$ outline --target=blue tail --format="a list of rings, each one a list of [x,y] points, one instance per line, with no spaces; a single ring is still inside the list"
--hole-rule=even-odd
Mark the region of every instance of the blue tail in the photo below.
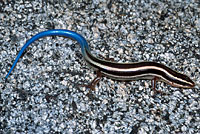
[[[69,30],[59,29],[52,29],[54,30],[49,30],[41,32],[37,34],[27,41],[25,45],[22,47],[17,56],[13,64],[12,65],[12,66],[5,78],[6,80],[16,65],[21,56],[27,47],[32,43],[40,38],[47,36],[62,36],[76,40],[80,44],[81,48],[81,51],[84,57],[85,57],[86,50],[89,50],[89,47],[87,42],[84,37],[83,37],[79,34],[75,32]]]

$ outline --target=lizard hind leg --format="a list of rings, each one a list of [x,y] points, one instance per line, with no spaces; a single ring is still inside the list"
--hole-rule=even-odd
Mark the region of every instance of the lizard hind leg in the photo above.
[[[90,83],[91,84],[84,84],[79,86],[89,88],[94,91],[95,90],[95,86],[98,84],[102,77],[102,75],[100,71],[98,71],[100,70],[96,71],[97,75]]]

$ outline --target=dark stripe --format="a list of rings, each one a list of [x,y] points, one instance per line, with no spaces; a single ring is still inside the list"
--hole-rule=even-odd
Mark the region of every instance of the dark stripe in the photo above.
[[[162,69],[162,68],[164,69],[173,76],[175,76],[182,79],[182,78],[187,79],[187,76],[186,76],[175,71],[161,64],[153,62],[149,62],[131,63],[124,64],[122,63],[115,63],[107,61],[101,60],[91,55],[92,54],[86,51],[88,57],[93,61],[103,65],[106,66],[113,67],[111,68],[124,69],[137,68],[142,67],[153,66],[158,67]],[[161,76],[171,82],[173,82],[182,85],[189,85],[186,83],[178,80],[173,77],[171,77],[164,72],[160,70],[156,69],[145,69],[134,71],[128,71],[130,72],[124,71],[114,71],[106,70],[106,68],[102,68],[92,63],[88,63],[92,66],[98,69],[103,72],[116,76],[125,77],[131,76],[144,75],[144,76],[148,74],[155,74]],[[187,81],[190,80],[189,78]]]
[[[91,60],[100,64],[114,68],[123,69],[137,68],[141,67],[152,66],[158,67],[164,69],[172,75],[181,78],[182,76],[183,75],[177,72],[162,64],[154,62],[140,62],[136,63],[138,62],[134,63],[118,63],[102,60],[101,60],[97,58],[92,55],[87,51],[86,50],[87,55]]]

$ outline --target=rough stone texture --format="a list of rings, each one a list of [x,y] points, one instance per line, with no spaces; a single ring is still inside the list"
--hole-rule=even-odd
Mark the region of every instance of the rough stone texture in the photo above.
[[[92,70],[87,65],[82,57],[79,45],[74,41],[61,37],[48,37],[40,39],[31,45],[21,59],[6,82],[3,79],[10,68],[17,54],[26,41],[37,33],[45,30],[58,28],[72,30],[78,32],[86,38],[94,55],[112,58],[118,62],[154,61],[165,64],[171,68],[188,75],[198,83],[200,82],[200,3],[196,0],[190,0],[183,1],[177,0],[171,1],[143,0],[129,1],[119,0],[115,1],[111,0],[76,1],[72,0],[47,1],[47,0],[24,1],[20,0],[10,2],[3,0],[0,4],[0,73],[1,80],[0,85],[0,133],[35,133],[39,134],[46,133],[93,133],[97,134],[110,133],[137,133],[141,134],[154,133],[160,134],[177,133],[185,133],[189,134],[200,133],[200,92],[199,87],[192,89],[184,89],[174,88],[161,82],[158,83],[157,89],[164,91],[167,95],[158,94],[154,96],[151,86],[151,82],[147,80],[143,80],[128,82],[119,82],[104,77],[96,87],[95,91],[90,92],[90,90],[79,86],[79,84],[89,83],[95,76]]]

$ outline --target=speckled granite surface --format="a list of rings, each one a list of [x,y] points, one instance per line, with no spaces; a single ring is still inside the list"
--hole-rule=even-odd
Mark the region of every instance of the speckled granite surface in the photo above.
[[[97,134],[110,133],[133,133],[146,134],[151,133],[162,134],[175,133],[196,134],[200,133],[200,91],[199,87],[192,89],[184,89],[174,88],[161,82],[158,83],[157,89],[166,92],[167,95],[158,94],[154,96],[151,86],[151,82],[147,80],[143,80],[128,82],[119,82],[103,77],[100,83],[96,86],[96,90],[91,92],[89,89],[79,86],[79,84],[88,83],[96,76],[84,61],[81,54],[79,45],[74,41],[61,37],[47,37],[38,40],[31,45],[21,59],[7,81],[1,80],[0,85],[0,133],[35,133],[39,134],[46,133],[93,133]],[[94,55],[112,58],[119,62],[152,61],[162,63],[177,71],[185,73],[200,84],[200,3],[196,0],[187,0],[183,2],[178,0],[173,1],[159,1],[155,0],[149,1],[140,0],[132,1],[114,0],[75,1],[71,0],[47,1],[15,1],[7,2],[3,0],[0,4],[0,78],[3,79],[10,68],[17,54],[26,41],[28,39],[37,33],[45,30],[59,28],[72,30],[78,32],[86,38]]]

